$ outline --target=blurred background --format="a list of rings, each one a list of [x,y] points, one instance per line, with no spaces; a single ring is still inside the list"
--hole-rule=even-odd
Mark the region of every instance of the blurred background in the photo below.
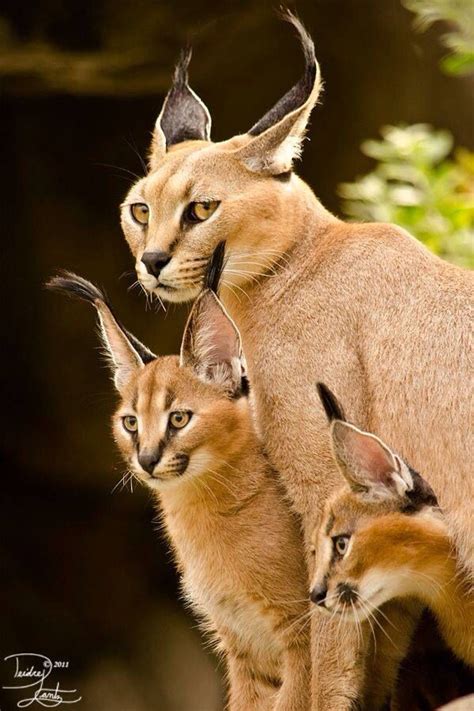
[[[215,657],[203,647],[194,619],[181,608],[170,552],[158,532],[157,513],[148,493],[114,488],[124,472],[108,431],[115,400],[108,373],[100,360],[92,310],[44,291],[41,284],[60,268],[68,268],[104,286],[124,323],[157,353],[176,353],[187,308],[168,307],[167,313],[146,311],[144,296],[131,289],[133,264],[119,227],[118,207],[135,175],[141,175],[151,133],[181,47],[190,41],[194,48],[190,83],[211,109],[215,141],[246,130],[290,87],[303,67],[301,53],[290,28],[276,18],[272,2],[120,0],[36,0],[35,4],[3,0],[0,16],[1,123],[3,140],[2,201],[3,330],[1,431],[3,468],[0,501],[0,687],[11,681],[11,669],[2,657],[19,652],[37,652],[71,664],[53,677],[64,688],[77,688],[83,699],[77,706],[85,711],[213,711],[222,708],[221,670]],[[473,6],[471,0],[301,0],[293,5],[313,34],[325,81],[324,100],[314,113],[300,172],[329,209],[348,218],[393,220],[405,225],[443,256],[466,266],[472,265],[473,155]],[[18,691],[0,690],[0,709],[10,711],[21,697]]]

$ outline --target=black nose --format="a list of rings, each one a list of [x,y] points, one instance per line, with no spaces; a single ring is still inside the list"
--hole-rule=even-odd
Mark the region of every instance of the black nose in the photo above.
[[[171,256],[167,253],[162,251],[156,252],[145,252],[143,255],[141,260],[146,267],[149,274],[158,277],[161,271],[171,260]]]
[[[317,585],[312,589],[310,594],[310,598],[312,602],[318,605],[322,605],[326,597],[327,593],[327,587],[324,583],[320,585]]]
[[[143,452],[138,455],[138,461],[140,465],[145,471],[151,475],[153,472],[155,467],[158,463],[160,458],[156,452]]]

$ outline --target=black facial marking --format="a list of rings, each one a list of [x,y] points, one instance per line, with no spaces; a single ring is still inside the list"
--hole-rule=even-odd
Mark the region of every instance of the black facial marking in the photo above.
[[[347,583],[339,583],[337,586],[337,592],[339,593],[340,599],[343,603],[351,604],[349,603],[356,601],[357,597],[357,592],[354,586]]]
[[[327,525],[325,530],[325,534],[328,536],[329,535],[335,520],[334,514],[331,512],[329,517]]]
[[[280,182],[284,183],[288,182],[291,178],[292,174],[291,170],[272,176],[274,179]]]
[[[165,395],[165,401],[164,406],[165,410],[169,410],[174,400],[174,394],[168,389],[167,388]]]
[[[220,281],[225,264],[225,257],[226,243],[225,241],[221,241],[214,250],[208,263],[204,279],[204,288],[210,290],[218,295]]]
[[[401,511],[406,514],[415,513],[419,511],[425,506],[439,507],[437,498],[433,490],[426,480],[417,472],[410,467],[408,468],[412,477],[414,486],[412,490],[406,492],[402,505]]]
[[[185,472],[189,463],[189,456],[183,453],[179,453],[174,456],[173,463],[175,465],[174,470],[173,468],[174,473],[180,476]]]

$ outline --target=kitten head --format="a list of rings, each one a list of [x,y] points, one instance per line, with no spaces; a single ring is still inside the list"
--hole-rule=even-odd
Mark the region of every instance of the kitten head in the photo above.
[[[229,460],[246,443],[251,426],[251,415],[239,333],[215,294],[208,288],[195,302],[186,327],[180,357],[157,357],[125,329],[115,317],[104,295],[92,284],[74,274],[66,273],[49,281],[49,287],[77,296],[93,304],[98,313],[101,337],[121,401],[113,417],[113,433],[118,446],[132,472],[152,488],[158,489],[199,476],[220,462]]]
[[[327,502],[322,520],[313,533],[312,548],[315,555],[315,566],[311,588],[311,600],[322,609],[364,619],[370,610],[403,593],[406,580],[401,573],[407,559],[416,548],[416,528],[422,520],[432,521],[435,526],[440,517],[436,496],[427,482],[375,435],[363,431],[346,421],[342,409],[334,396],[325,385],[319,383],[318,390],[329,420],[333,453],[339,468],[346,481],[346,486]]]
[[[205,105],[190,87],[188,80],[189,51],[183,55],[175,72],[173,83],[156,122],[151,148],[148,174],[133,186],[121,207],[121,225],[135,260],[137,276],[144,288],[166,300],[177,302],[191,300],[199,293],[208,259],[219,241],[226,240],[230,257],[225,270],[225,283],[240,285],[269,270],[288,246],[288,220],[293,220],[287,197],[297,189],[297,180],[291,173],[293,163],[299,154],[309,116],[322,87],[312,41],[298,18],[288,12],[285,17],[297,30],[305,56],[305,73],[291,90],[259,121],[246,133],[219,143],[210,140],[211,118]]]

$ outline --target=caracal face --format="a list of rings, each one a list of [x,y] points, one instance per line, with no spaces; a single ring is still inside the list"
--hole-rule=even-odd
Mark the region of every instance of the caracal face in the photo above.
[[[190,368],[181,366],[177,357],[162,357],[149,364],[132,378],[123,392],[121,402],[113,418],[113,434],[120,451],[131,471],[148,486],[158,490],[175,485],[182,485],[186,480],[203,475],[232,453],[241,437],[245,435],[250,426],[250,413],[247,397],[231,398],[222,386],[204,382]]]
[[[317,608],[333,615],[339,614],[357,620],[369,618],[374,610],[395,597],[417,594],[417,585],[426,585],[426,581],[415,575],[419,556],[427,556],[426,545],[418,546],[420,526],[434,529],[444,525],[435,494],[426,480],[411,468],[381,440],[373,434],[363,431],[346,421],[342,408],[333,394],[324,384],[318,383],[318,391],[329,420],[333,454],[346,485],[327,502],[321,522],[313,531],[312,548],[315,558],[310,595]]]
[[[301,78],[248,132],[220,143],[211,142],[211,118],[207,108],[188,83],[189,53],[183,55],[177,66],[172,84],[155,125],[149,159],[149,173],[134,185],[121,206],[121,224],[135,261],[137,277],[143,288],[160,299],[177,302],[192,300],[198,295],[207,262],[218,244],[225,240],[228,258],[224,271],[224,283],[238,290],[278,263],[291,243],[291,228],[299,213],[291,197],[309,191],[292,172],[294,160],[299,157],[307,123],[321,89],[320,73],[311,38],[296,16],[286,11],[286,18],[297,31],[305,58],[305,69]]]
[[[214,144],[202,141],[182,143],[164,155],[157,168],[133,186],[121,207],[121,223],[125,236],[135,260],[137,278],[145,290],[167,301],[179,302],[193,300],[200,291],[207,263],[219,242],[226,241],[227,259],[224,282],[239,285],[245,281],[245,273],[255,274],[264,273],[281,255],[283,251],[272,237],[278,235],[287,194],[294,188],[295,175],[283,181],[253,174],[238,160],[232,157],[231,142]],[[161,255],[161,262],[149,263],[150,255]],[[242,233],[249,236],[244,245],[241,239]]]

